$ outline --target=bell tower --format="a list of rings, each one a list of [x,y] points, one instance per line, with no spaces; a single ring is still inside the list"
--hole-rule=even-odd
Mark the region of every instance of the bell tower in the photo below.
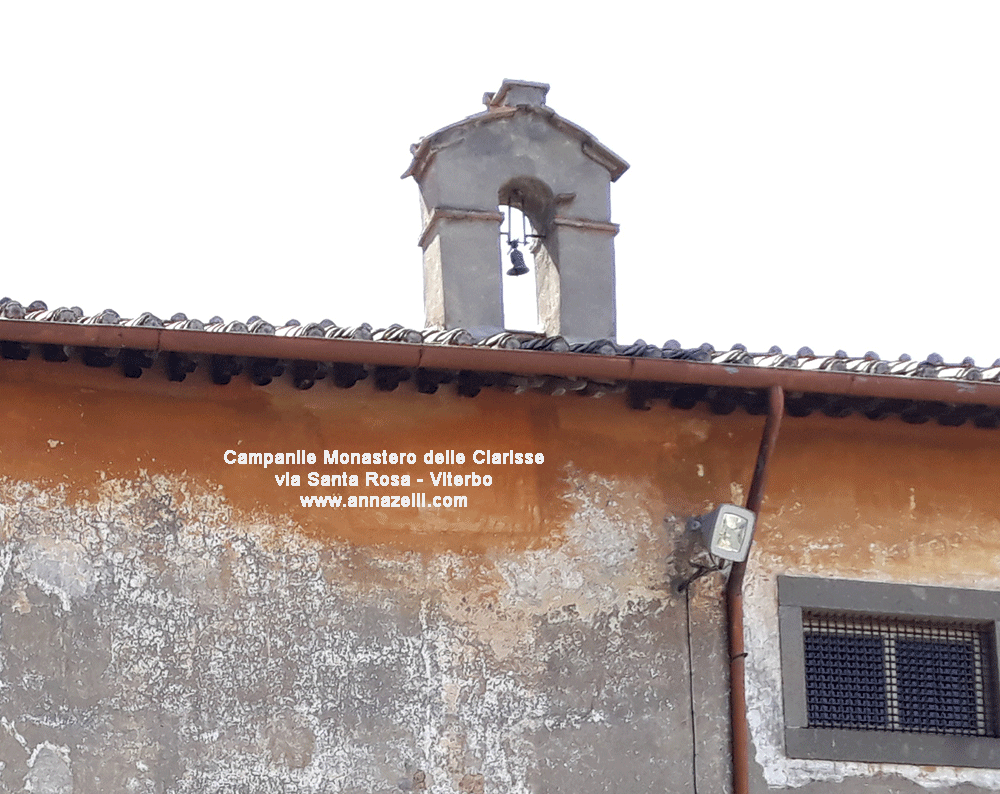
[[[574,342],[616,337],[614,238],[619,229],[610,219],[610,184],[627,170],[628,164],[581,127],[559,116],[546,104],[547,84],[505,79],[497,92],[484,94],[486,110],[436,131],[411,147],[413,159],[403,177],[414,177],[420,189],[423,228],[419,243],[423,250],[425,316],[427,327],[463,327],[477,335],[487,335],[503,328],[501,244],[509,246],[501,234],[502,206],[517,207],[531,224],[530,250],[534,253],[538,314],[544,333],[563,336]]]

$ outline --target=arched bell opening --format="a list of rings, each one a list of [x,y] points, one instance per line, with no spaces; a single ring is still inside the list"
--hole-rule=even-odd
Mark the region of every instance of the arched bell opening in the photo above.
[[[498,192],[499,209],[504,216],[500,230],[502,281],[503,321],[505,329],[536,332],[542,328],[539,313],[538,265],[545,260],[545,242],[554,212],[554,204],[551,190],[539,180],[528,177],[518,177],[507,182]]]

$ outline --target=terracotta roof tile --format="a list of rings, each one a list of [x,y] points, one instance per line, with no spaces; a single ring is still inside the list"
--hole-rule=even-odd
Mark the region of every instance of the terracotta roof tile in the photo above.
[[[165,322],[147,311],[134,318],[123,318],[111,308],[87,316],[79,307],[48,308],[44,301],[35,301],[26,306],[7,297],[0,300],[0,319],[191,330],[218,333],[249,333],[261,335],[363,340],[567,352],[596,355],[672,359],[728,365],[767,367],[955,380],[1000,382],[1000,358],[989,367],[977,367],[971,357],[951,364],[934,352],[920,361],[905,354],[894,360],[885,360],[872,350],[855,357],[839,349],[832,355],[817,355],[810,347],[802,347],[793,355],[783,353],[780,347],[774,346],[765,352],[749,352],[744,345],[736,344],[728,349],[717,349],[708,343],[685,348],[675,339],[668,340],[659,348],[640,339],[628,345],[604,339],[569,345],[563,337],[516,332],[501,332],[485,338],[477,338],[465,328],[413,330],[396,324],[374,330],[371,325],[340,326],[328,319],[319,322],[302,323],[294,319],[276,326],[255,315],[245,322],[213,316],[207,323],[178,312]]]
[[[537,351],[638,359],[665,359],[752,371],[765,369],[809,371],[816,374],[877,376],[908,381],[967,383],[1000,384],[1000,358],[988,367],[977,366],[972,358],[950,363],[934,352],[921,360],[905,354],[894,360],[881,358],[874,350],[855,357],[840,349],[827,356],[802,346],[793,356],[776,347],[757,353],[738,343],[720,350],[707,343],[687,348],[672,338],[659,347],[640,339],[628,345],[605,339],[570,345],[563,337],[507,330],[481,339],[465,328],[415,330],[396,324],[373,330],[371,325],[340,326],[328,319],[305,324],[293,319],[276,326],[255,315],[245,322],[213,317],[206,323],[178,312],[165,322],[149,312],[125,319],[111,308],[87,316],[79,307],[48,308],[42,300],[25,305],[6,297],[0,300],[0,320],[45,324],[102,326],[175,330],[224,335],[254,334],[264,337],[303,337],[332,340],[353,340],[452,348]],[[337,352],[331,352],[332,363],[289,362],[271,345],[267,356],[212,363],[211,374],[216,383],[226,383],[244,370],[254,382],[263,385],[291,370],[298,387],[307,388],[323,377],[346,389],[373,374],[376,387],[389,391],[410,378],[426,394],[449,382],[471,397],[485,385],[516,392],[531,389],[551,394],[575,393],[592,397],[629,389],[631,406],[640,408],[651,399],[667,399],[677,407],[689,407],[700,401],[719,412],[731,411],[738,402],[753,413],[760,407],[751,401],[750,390],[711,385],[600,383],[582,378],[436,371],[401,368],[336,363]],[[803,393],[789,397],[790,412],[801,417],[817,410],[834,417],[858,412],[874,420],[893,413],[915,424],[934,417],[940,424],[958,424],[970,420],[983,427],[1000,427],[1000,408],[939,402],[932,412],[916,395],[912,401],[854,396],[841,392],[839,397]],[[75,349],[72,337],[56,336],[57,344],[27,342],[14,332],[0,342],[0,358],[19,361],[29,357],[33,343],[47,361],[66,361],[75,350],[87,365],[109,367],[117,361],[126,377],[138,377],[156,361],[157,353],[82,345]],[[165,370],[170,380],[182,380],[197,368],[197,353],[163,353]],[[196,344],[193,349],[213,350]],[[424,361],[422,352],[413,361]],[[706,382],[724,383],[709,377]]]

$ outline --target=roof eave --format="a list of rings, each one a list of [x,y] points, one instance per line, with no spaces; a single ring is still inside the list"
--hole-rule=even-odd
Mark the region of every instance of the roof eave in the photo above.
[[[514,349],[264,335],[157,328],[91,325],[37,321],[0,319],[0,340],[28,344],[85,347],[337,363],[354,363],[374,366],[586,378],[604,382],[651,382],[759,390],[778,385],[788,392],[972,405],[1000,406],[1000,384],[825,371],[787,369],[695,362],[678,360]]]

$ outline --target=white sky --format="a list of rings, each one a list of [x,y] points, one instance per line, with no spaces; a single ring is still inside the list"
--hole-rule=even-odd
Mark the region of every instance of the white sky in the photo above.
[[[481,96],[507,77],[551,83],[548,104],[628,160],[632,167],[612,188],[613,219],[623,227],[617,239],[619,342],[746,344],[752,349],[813,347],[817,352],[940,354],[989,364],[1000,352],[992,301],[1000,253],[1000,2],[839,2],[481,3],[187,2],[10,2],[0,3],[0,295],[97,310],[243,319],[255,313],[268,319],[423,326],[418,187],[399,178],[409,163],[411,142],[481,109]]]

